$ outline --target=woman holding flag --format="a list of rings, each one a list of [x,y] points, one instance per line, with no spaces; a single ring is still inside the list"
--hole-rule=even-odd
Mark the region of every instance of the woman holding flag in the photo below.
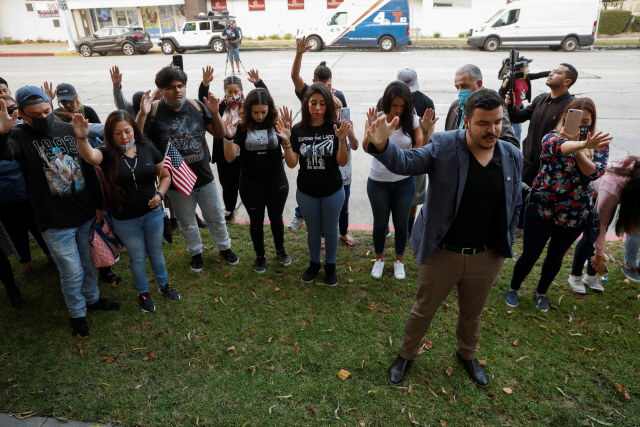
[[[150,297],[146,273],[145,260],[147,255],[159,287],[158,292],[171,300],[180,300],[180,295],[169,283],[162,249],[163,229],[163,218],[162,201],[171,183],[169,171],[164,168],[163,156],[153,144],[149,144],[130,114],[122,110],[116,110],[109,115],[105,123],[104,132],[105,145],[95,149],[91,147],[87,139],[89,132],[89,122],[78,113],[73,116],[73,125],[77,140],[78,152],[87,163],[102,168],[110,197],[107,201],[111,208],[113,228],[128,251],[131,271],[138,296],[140,307],[143,312],[153,312],[155,307]],[[160,181],[156,190],[156,178]]]

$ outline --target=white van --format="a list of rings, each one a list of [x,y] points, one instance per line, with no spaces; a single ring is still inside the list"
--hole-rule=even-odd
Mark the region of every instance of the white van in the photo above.
[[[548,46],[553,50],[573,51],[579,46],[588,46],[594,43],[596,36],[601,7],[600,0],[519,0],[511,3],[502,8],[495,13],[486,21],[471,29],[466,44],[488,51],[496,51],[500,46],[509,47]]]

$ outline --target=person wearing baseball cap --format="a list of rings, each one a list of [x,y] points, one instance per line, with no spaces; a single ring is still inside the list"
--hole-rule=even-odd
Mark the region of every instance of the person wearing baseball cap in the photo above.
[[[91,257],[89,239],[92,225],[96,220],[96,210],[102,210],[104,204],[101,187],[94,167],[83,162],[81,166],[84,183],[68,192],[58,192],[47,177],[55,178],[60,172],[48,160],[55,155],[54,148],[65,156],[79,157],[76,138],[72,124],[55,121],[49,98],[42,89],[32,86],[26,86],[15,91],[15,98],[18,110],[9,116],[5,101],[0,99],[0,159],[18,161],[24,176],[37,225],[59,271],[63,294],[71,317],[72,335],[84,338],[90,335],[86,317],[86,311],[100,310],[111,311],[120,309],[118,304],[99,297],[98,276]],[[14,127],[18,117],[24,118],[25,122]]]
[[[240,73],[239,44],[241,38],[239,30],[235,28],[235,24],[232,20],[227,28],[224,29],[222,33],[222,38],[226,40],[227,48],[227,58],[231,65],[232,71],[232,75],[236,74],[234,73],[236,68],[239,75]],[[234,60],[236,65],[234,70]]]
[[[88,106],[81,104],[79,97],[74,87],[70,84],[62,83],[57,86],[56,91],[56,95],[59,107],[57,111],[74,114],[75,112],[80,114],[91,123],[102,123],[94,109]]]

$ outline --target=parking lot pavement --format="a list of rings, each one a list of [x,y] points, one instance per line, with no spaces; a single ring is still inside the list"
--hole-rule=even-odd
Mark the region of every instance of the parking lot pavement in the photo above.
[[[453,82],[456,69],[467,63],[472,63],[482,68],[485,87],[497,89],[501,82],[496,78],[503,59],[508,56],[507,50],[492,53],[470,50],[429,50],[384,53],[373,51],[326,51],[304,54],[301,74],[305,82],[311,83],[313,69],[323,60],[333,70],[333,87],[342,91],[346,97],[357,136],[362,139],[366,110],[375,105],[389,82],[395,79],[397,70],[407,67],[416,68],[421,90],[434,101],[439,119],[435,131],[442,131],[448,107],[457,97]],[[530,66],[532,72],[549,70],[563,61],[575,65],[580,74],[578,81],[570,90],[574,95],[591,97],[597,106],[598,128],[615,136],[611,148],[611,159],[615,160],[629,154],[640,155],[636,136],[640,118],[635,102],[640,96],[640,50],[589,51],[569,53],[536,50],[520,52],[533,61]],[[78,91],[82,102],[93,107],[103,121],[114,108],[109,68],[116,64],[124,74],[123,87],[126,96],[131,96],[135,91],[153,89],[154,76],[158,69],[170,63],[172,57],[160,54],[141,56],[108,55],[85,58],[79,56],[3,58],[2,77],[8,81],[12,90],[28,84],[40,86],[45,80],[55,83],[72,83]],[[301,105],[294,93],[290,75],[294,51],[244,52],[240,49],[241,59],[246,70],[256,68],[279,106],[286,105],[298,112]],[[366,183],[371,160],[369,155],[359,150],[353,153],[353,179],[350,206],[350,223],[355,224],[372,224],[371,208],[366,193]],[[184,58],[185,68],[189,76],[188,95],[195,98],[202,75],[202,66],[211,65],[215,68],[215,78],[210,87],[218,97],[222,94],[226,55],[207,53],[185,53]],[[291,188],[284,215],[286,220],[291,220],[296,205],[295,190],[296,170],[287,170]],[[534,96],[547,91],[543,80],[532,81]],[[248,92],[252,87],[243,71],[244,91]],[[246,211],[242,207],[237,217],[247,219]],[[523,139],[526,134],[528,123],[523,126]]]

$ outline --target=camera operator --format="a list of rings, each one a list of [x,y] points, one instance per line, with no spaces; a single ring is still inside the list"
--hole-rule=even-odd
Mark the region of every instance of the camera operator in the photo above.
[[[235,60],[237,70],[240,75],[239,43],[241,39],[239,31],[235,26],[235,22],[231,21],[228,27],[223,30],[221,37],[226,41],[227,49],[227,59],[231,64],[232,72],[234,76],[235,72],[233,61]]]
[[[529,73],[529,63],[534,60],[523,57],[519,57],[518,61],[513,68],[517,70],[514,74],[514,84],[515,102],[516,108],[520,109],[524,108],[523,103],[525,99],[531,104],[531,81],[549,76],[550,71],[546,71],[538,73]],[[511,74],[510,72],[504,76],[503,83],[498,92],[504,99],[509,92]],[[517,138],[521,142],[522,123],[512,123],[512,127]]]
[[[445,131],[460,129],[464,129],[464,119],[466,115],[466,102],[469,96],[474,92],[483,87],[482,74],[480,70],[477,66],[470,64],[466,64],[457,70],[454,82],[455,86],[458,91],[458,99],[452,103],[447,114],[445,122]],[[520,149],[520,143],[512,128],[507,109],[503,107],[503,117],[501,133],[499,139],[506,141]]]

